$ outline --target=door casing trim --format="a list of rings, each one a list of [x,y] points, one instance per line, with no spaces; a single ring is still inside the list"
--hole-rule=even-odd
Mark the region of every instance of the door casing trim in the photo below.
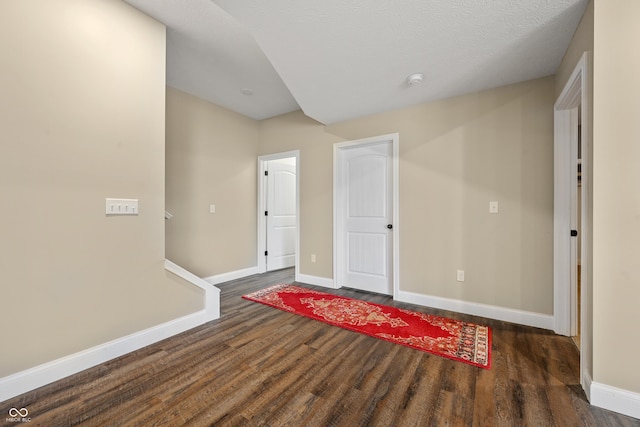
[[[577,174],[577,159],[574,139],[577,119],[577,109],[580,109],[581,121],[582,161],[581,258],[581,277],[582,289],[580,299],[581,310],[580,315],[581,330],[580,349],[580,370],[581,384],[590,400],[589,379],[591,370],[588,364],[592,354],[592,331],[588,326],[588,314],[591,302],[587,296],[591,282],[589,265],[591,265],[591,212],[588,208],[591,202],[592,192],[590,181],[592,170],[591,150],[589,136],[591,119],[589,102],[590,98],[590,52],[583,53],[554,106],[554,332],[569,336],[575,328],[576,317],[572,317],[572,304],[576,303],[571,281],[572,245],[570,236],[573,198],[572,192],[575,181],[571,176]]]

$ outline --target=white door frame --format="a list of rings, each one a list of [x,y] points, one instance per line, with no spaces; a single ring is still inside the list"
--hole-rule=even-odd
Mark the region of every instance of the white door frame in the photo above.
[[[359,145],[369,145],[387,142],[391,142],[392,146],[392,178],[393,182],[392,187],[393,191],[392,200],[393,229],[392,236],[392,266],[393,270],[392,279],[393,298],[396,299],[399,291],[399,237],[400,231],[399,208],[399,133],[378,136],[339,143],[334,144],[333,149],[333,230],[334,234],[333,239],[333,288],[339,288],[338,279],[338,259],[340,255],[340,249],[338,243],[338,214],[338,163],[340,154],[342,150]]]
[[[264,213],[266,209],[266,184],[265,175],[266,165],[268,161],[288,158],[296,158],[296,228],[295,259],[295,273],[297,281],[299,265],[300,239],[300,154],[300,150],[291,151],[259,156],[258,159],[258,176],[257,191],[258,195],[257,208],[257,273],[265,273],[267,268],[264,254],[266,250],[266,218]]]
[[[588,290],[586,287],[589,283],[590,249],[589,230],[591,212],[587,208],[593,194],[590,186],[591,164],[589,142],[589,131],[591,118],[589,114],[589,52],[584,52],[554,106],[554,270],[554,329],[556,333],[569,336],[576,333],[576,319],[573,312],[577,301],[575,297],[576,291],[572,286],[572,245],[576,244],[570,236],[572,216],[572,209],[576,208],[575,204],[577,164],[577,140],[576,136],[578,107],[581,115],[582,166],[581,173],[582,196],[581,239],[581,277],[582,289],[580,301],[581,309],[580,369],[582,386],[589,394],[588,371],[585,362],[591,358],[591,329],[587,327],[587,312],[589,308]]]

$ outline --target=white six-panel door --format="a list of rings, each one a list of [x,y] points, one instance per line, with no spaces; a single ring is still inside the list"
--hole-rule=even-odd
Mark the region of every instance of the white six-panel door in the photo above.
[[[336,191],[337,263],[337,286],[343,286],[390,295],[393,294],[393,162],[393,149],[391,140],[372,144],[361,144],[345,147],[337,151],[336,161],[337,173]]]

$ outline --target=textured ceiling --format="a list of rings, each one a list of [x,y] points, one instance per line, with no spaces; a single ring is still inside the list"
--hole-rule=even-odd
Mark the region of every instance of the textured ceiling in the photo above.
[[[264,118],[301,108],[308,116],[327,124],[434,100],[546,76],[555,73],[589,0],[308,0],[157,0],[126,0],[168,26],[168,84],[254,118]],[[424,81],[418,86],[407,86],[406,79],[410,73],[424,73]],[[241,95],[240,90],[245,87],[253,88],[254,96]]]

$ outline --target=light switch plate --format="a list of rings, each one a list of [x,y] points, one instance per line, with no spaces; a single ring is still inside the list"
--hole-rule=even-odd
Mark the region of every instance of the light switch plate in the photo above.
[[[489,204],[489,212],[492,213],[496,214],[499,213],[499,205],[498,201],[490,201]]]
[[[138,215],[138,199],[122,199],[106,198],[106,209],[105,213],[108,215]]]

